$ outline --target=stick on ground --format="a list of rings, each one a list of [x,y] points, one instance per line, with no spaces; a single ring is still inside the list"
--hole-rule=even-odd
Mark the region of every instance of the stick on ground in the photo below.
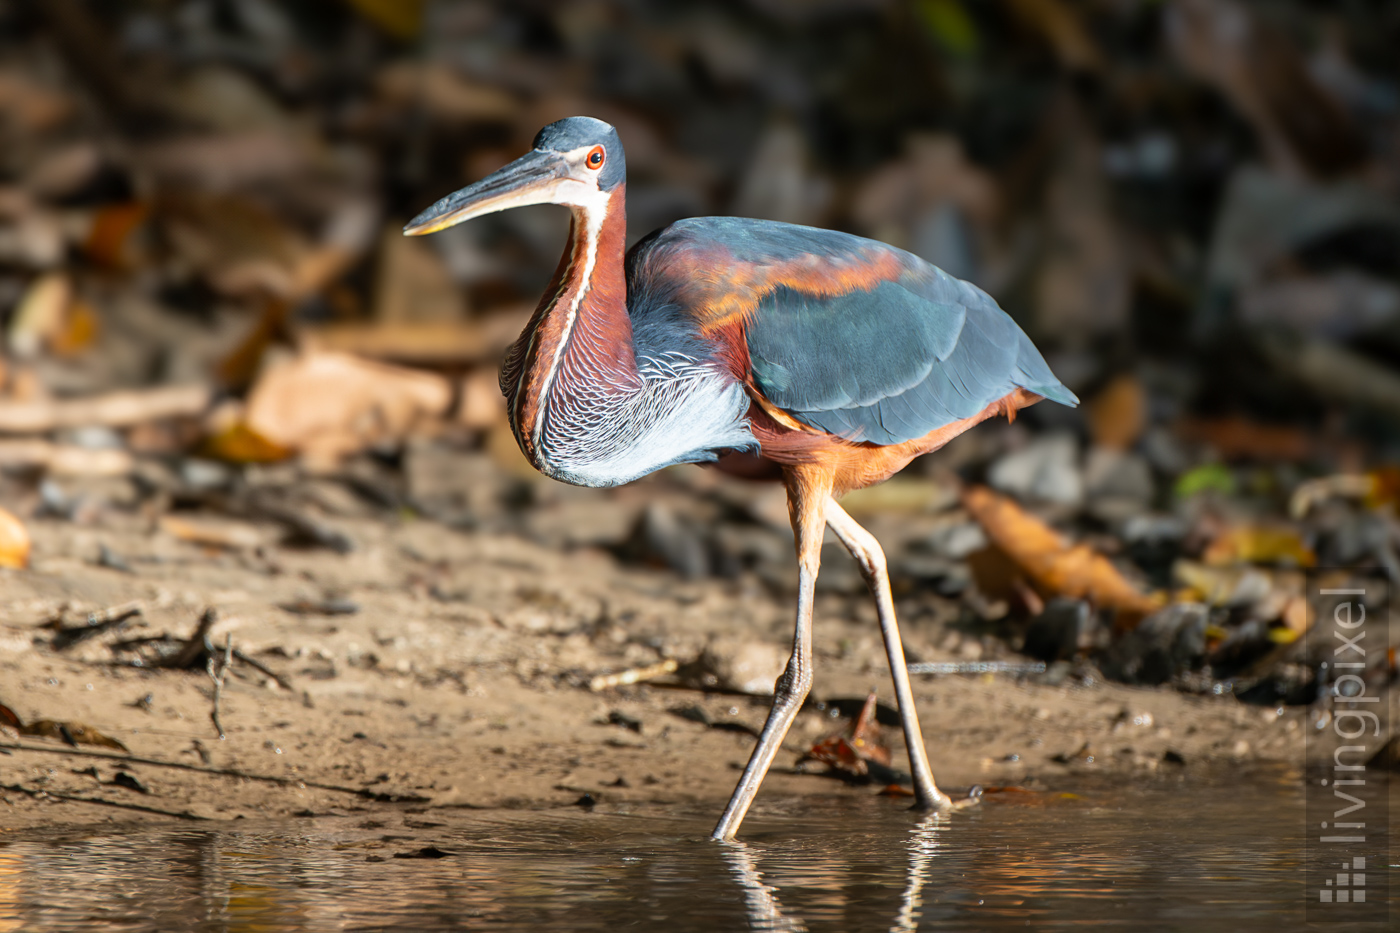
[[[212,652],[207,659],[206,666],[207,671],[214,684],[214,690],[211,714],[211,719],[220,740],[224,740],[226,735],[220,719],[222,693],[226,676],[232,657],[231,633],[226,633],[226,642],[221,663]]]

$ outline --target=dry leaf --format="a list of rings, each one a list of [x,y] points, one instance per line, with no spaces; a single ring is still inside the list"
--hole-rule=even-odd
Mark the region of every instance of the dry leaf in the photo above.
[[[49,335],[49,350],[58,357],[71,357],[80,354],[95,342],[99,332],[99,320],[93,307],[85,301],[79,300],[70,303],[64,313],[57,329]]]
[[[972,486],[963,493],[963,505],[982,526],[988,536],[1022,571],[1041,595],[1086,599],[1100,607],[1115,610],[1121,626],[1130,626],[1165,603],[1161,594],[1146,594],[1124,577],[1108,559],[1085,544],[1071,545],[1038,519],[1024,511],[1010,499],[1000,496],[985,487]]]
[[[1184,588],[1176,594],[1178,602],[1202,602],[1212,606],[1238,606],[1255,605],[1268,598],[1275,588],[1271,572],[1251,567],[1214,567],[1182,559],[1173,564],[1173,576]]]
[[[1222,457],[1228,460],[1248,459],[1264,462],[1298,462],[1308,459],[1318,445],[1299,427],[1262,424],[1237,415],[1215,419],[1182,419],[1173,426],[1174,433],[1184,441],[1208,445]]]
[[[245,422],[249,429],[271,442],[296,451],[323,464],[378,442],[401,439],[426,420],[445,415],[452,400],[452,385],[441,376],[327,352],[312,352],[267,370],[249,393]]]
[[[18,731],[24,735],[57,739],[71,745],[87,745],[115,749],[124,752],[130,751],[123,743],[79,722],[46,720],[39,720],[18,727]]]
[[[174,515],[165,515],[159,519],[158,526],[161,531],[183,541],[203,546],[227,549],[253,548],[263,544],[263,537],[254,527],[235,522],[185,518]]]
[[[1383,467],[1368,474],[1372,484],[1365,497],[1366,506],[1373,508],[1389,507],[1393,510],[1400,510],[1400,467]]]
[[[132,244],[133,234],[145,220],[149,212],[148,206],[141,202],[130,202],[102,206],[96,211],[91,226],[82,247],[84,253],[97,264],[107,269],[121,269],[129,267],[134,261]]]
[[[236,422],[207,438],[199,448],[203,456],[234,463],[267,463],[281,461],[291,456],[293,451],[287,447],[273,442],[262,436],[242,422]]]
[[[1146,393],[1140,381],[1132,374],[1123,374],[1112,381],[1089,403],[1088,416],[1091,433],[1096,445],[1115,450],[1126,450],[1134,444],[1147,424],[1147,402]]]
[[[1310,567],[1317,562],[1312,550],[1305,544],[1297,531],[1284,527],[1251,526],[1234,527],[1217,536],[1204,553],[1201,559],[1209,566],[1223,566],[1240,563],[1277,564]]]
[[[0,509],[0,568],[22,569],[28,566],[31,544],[27,529],[19,519],[5,509]]]
[[[12,316],[8,334],[9,349],[20,359],[35,357],[61,327],[66,311],[73,298],[72,286],[67,276],[61,273],[49,273],[34,280],[24,294]]]
[[[875,715],[877,704],[876,694],[870,692],[859,715],[850,726],[815,743],[803,758],[827,763],[832,769],[860,777],[868,775],[870,761],[888,768],[891,760],[890,748],[884,743]]]

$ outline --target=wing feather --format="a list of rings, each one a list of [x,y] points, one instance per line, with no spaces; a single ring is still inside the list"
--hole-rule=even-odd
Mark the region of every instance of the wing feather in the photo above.
[[[628,256],[629,295],[647,297],[632,304],[636,332],[646,334],[646,314],[680,313],[701,340],[729,325],[740,324],[750,369],[747,380],[773,404],[804,424],[853,440],[889,445],[915,439],[951,422],[970,417],[1020,387],[1067,405],[1077,404],[1021,329],[987,294],[908,253],[885,244],[834,231],[739,218],[703,218],[678,222],[642,241]]]

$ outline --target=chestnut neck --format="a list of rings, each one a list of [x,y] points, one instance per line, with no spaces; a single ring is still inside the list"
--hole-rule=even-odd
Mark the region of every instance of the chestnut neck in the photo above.
[[[618,393],[641,390],[628,308],[624,258],[626,241],[625,184],[620,184],[595,206],[573,207],[569,238],[553,277],[527,327],[509,353],[501,376],[515,433],[527,457],[539,466],[539,447],[546,410],[570,404],[580,389]]]

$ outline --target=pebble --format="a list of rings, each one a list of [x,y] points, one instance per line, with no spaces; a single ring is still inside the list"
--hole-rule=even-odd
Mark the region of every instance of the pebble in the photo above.
[[[1021,449],[1004,456],[993,464],[987,474],[990,485],[999,490],[1025,498],[1076,507],[1084,501],[1084,481],[1079,469],[1077,441],[1072,434],[1056,432],[1036,439]]]

